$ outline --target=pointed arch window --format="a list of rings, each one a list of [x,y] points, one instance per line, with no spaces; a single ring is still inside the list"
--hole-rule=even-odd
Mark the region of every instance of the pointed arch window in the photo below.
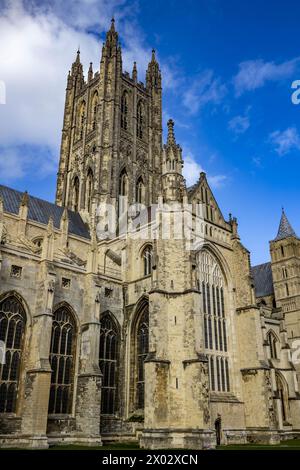
[[[14,296],[9,296],[0,302],[0,340],[5,344],[5,364],[0,364],[0,413],[15,413],[16,411],[20,377],[20,369],[23,351],[24,337],[26,322],[26,314],[22,305],[18,299]]]
[[[283,424],[285,424],[288,420],[289,416],[289,412],[288,391],[288,386],[285,380],[277,373],[276,374],[276,382],[278,397],[280,401],[281,408],[281,412]]]
[[[79,133],[79,139],[83,139],[85,120],[85,116],[86,106],[85,101],[83,101],[80,106],[79,117],[78,116],[79,122],[78,121]]]
[[[79,207],[79,196],[80,184],[79,179],[77,176],[74,178],[73,187],[73,209],[76,213],[78,211]]]
[[[226,285],[223,273],[216,259],[207,251],[204,250],[199,253],[198,263],[199,261],[199,285],[201,286],[204,338],[204,344],[209,361],[208,361],[211,390],[219,392],[230,392],[229,360],[227,334],[225,294],[225,287]]]
[[[137,329],[137,387],[136,392],[137,400],[136,404],[138,409],[144,408],[144,387],[145,383],[144,366],[144,362],[146,358],[149,351],[149,311],[148,306],[144,308],[144,310],[138,322]]]
[[[144,186],[142,177],[141,177],[137,180],[136,189],[136,201],[138,204],[142,204],[144,201]]]
[[[50,362],[52,371],[48,414],[71,414],[74,377],[75,356],[76,334],[76,328],[74,319],[70,309],[66,306],[62,306],[56,310],[53,317],[52,330],[50,353]]]
[[[275,335],[271,330],[268,334],[267,339],[270,349],[270,356],[272,359],[276,359],[278,358],[277,351],[277,339]]]
[[[89,169],[87,174],[86,193],[86,207],[89,212],[91,211],[92,202],[93,188],[93,173],[91,169]]]
[[[94,94],[92,102],[92,130],[95,130],[96,128],[97,115],[98,101],[98,93],[97,90]]]
[[[144,276],[150,275],[152,271],[152,261],[153,251],[152,246],[148,245],[149,246],[146,246],[142,253],[143,265],[143,272]]]
[[[113,415],[116,412],[117,390],[117,379],[119,355],[119,335],[117,326],[110,315],[106,313],[101,320],[100,346],[99,353],[99,366],[103,376],[102,381],[101,404],[101,414]]]
[[[119,197],[120,195],[119,202],[119,214],[123,214],[125,210],[127,201],[128,191],[128,178],[127,173],[125,168],[121,173],[120,175],[119,186]]]
[[[128,93],[125,91],[124,91],[121,98],[121,128],[124,128],[122,129],[127,130],[128,126]]]
[[[137,108],[137,136],[141,139],[143,139],[144,119],[144,106],[142,102],[143,101],[139,101]]]

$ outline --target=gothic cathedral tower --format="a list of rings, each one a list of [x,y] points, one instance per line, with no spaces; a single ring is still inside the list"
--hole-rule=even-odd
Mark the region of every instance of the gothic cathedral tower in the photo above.
[[[147,205],[156,202],[160,189],[160,182],[162,171],[162,100],[161,73],[153,50],[146,74],[146,85],[138,80],[136,63],[134,63],[131,77],[127,72],[123,73],[121,48],[113,19],[103,47],[99,72],[93,73],[92,63],[89,68],[87,81],[85,81],[79,51],[68,75],[63,126],[59,169],[57,181],[56,204],[78,211],[86,221],[91,223],[91,218],[100,202],[112,203],[120,212],[119,196],[127,196],[129,205],[136,202]]]
[[[300,247],[300,241],[288,220],[283,210],[277,236],[274,240],[270,242],[270,248],[272,264],[272,271],[276,303],[277,307],[281,307],[284,314],[289,341],[292,342],[293,339],[300,338]]]

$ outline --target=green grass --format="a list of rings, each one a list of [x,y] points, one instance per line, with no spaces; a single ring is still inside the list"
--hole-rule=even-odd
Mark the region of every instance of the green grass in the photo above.
[[[283,441],[277,445],[268,445],[246,444],[237,445],[219,446],[218,445],[217,450],[259,450],[300,450],[300,439],[295,440],[291,440]],[[68,450],[72,451],[81,450],[95,451],[122,450],[130,450],[134,451],[139,449],[138,443],[117,443],[113,444],[99,446],[93,446],[93,447],[77,445],[60,445],[52,446],[47,450]],[[9,450],[23,450],[21,449],[6,449]],[[7,450],[5,449],[0,449],[1,450]]]
[[[219,445],[218,450],[300,450],[300,442],[300,441],[299,439],[291,440],[283,441],[277,445],[268,445],[248,444],[236,445],[220,446]]]
[[[48,449],[50,450],[95,450],[99,451],[114,450],[139,450],[139,446],[138,443],[115,443],[117,444],[112,444],[100,446],[92,446],[94,447],[75,445],[64,445],[52,446]]]

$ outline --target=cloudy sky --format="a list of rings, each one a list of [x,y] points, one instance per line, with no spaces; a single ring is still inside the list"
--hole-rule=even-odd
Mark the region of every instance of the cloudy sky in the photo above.
[[[134,59],[138,64],[139,79],[144,80],[145,70],[154,46],[163,72],[164,104],[164,126],[169,116],[175,120],[177,141],[182,145],[185,158],[185,174],[188,184],[194,184],[201,170],[207,171],[210,183],[226,218],[230,212],[238,218],[240,235],[245,246],[251,250],[253,264],[269,260],[268,241],[276,235],[282,205],[295,229],[300,236],[299,178],[300,168],[300,106],[292,103],[292,82],[300,79],[300,60],[299,29],[300,3],[296,0],[273,0],[272,4],[258,0],[133,0],[27,0],[0,0],[0,182],[49,200],[54,199],[67,72],[79,45],[85,71],[92,60],[95,70],[99,68],[100,53],[104,35],[114,14],[122,45],[124,69],[131,71]],[[6,90],[6,104],[2,104],[4,85]]]

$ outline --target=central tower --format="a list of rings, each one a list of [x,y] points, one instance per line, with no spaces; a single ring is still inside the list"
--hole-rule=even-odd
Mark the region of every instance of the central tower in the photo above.
[[[56,204],[67,207],[80,213],[86,221],[90,222],[98,204],[102,202],[112,203],[119,212],[119,196],[127,196],[129,205],[136,202],[148,205],[155,203],[160,189],[160,179],[162,171],[162,99],[161,74],[154,50],[146,74],[146,84],[138,81],[137,66],[134,62],[132,73],[123,72],[121,48],[113,19],[102,49],[100,70],[94,73],[91,63],[85,82],[79,51],[68,75],[59,168],[56,195]]]

